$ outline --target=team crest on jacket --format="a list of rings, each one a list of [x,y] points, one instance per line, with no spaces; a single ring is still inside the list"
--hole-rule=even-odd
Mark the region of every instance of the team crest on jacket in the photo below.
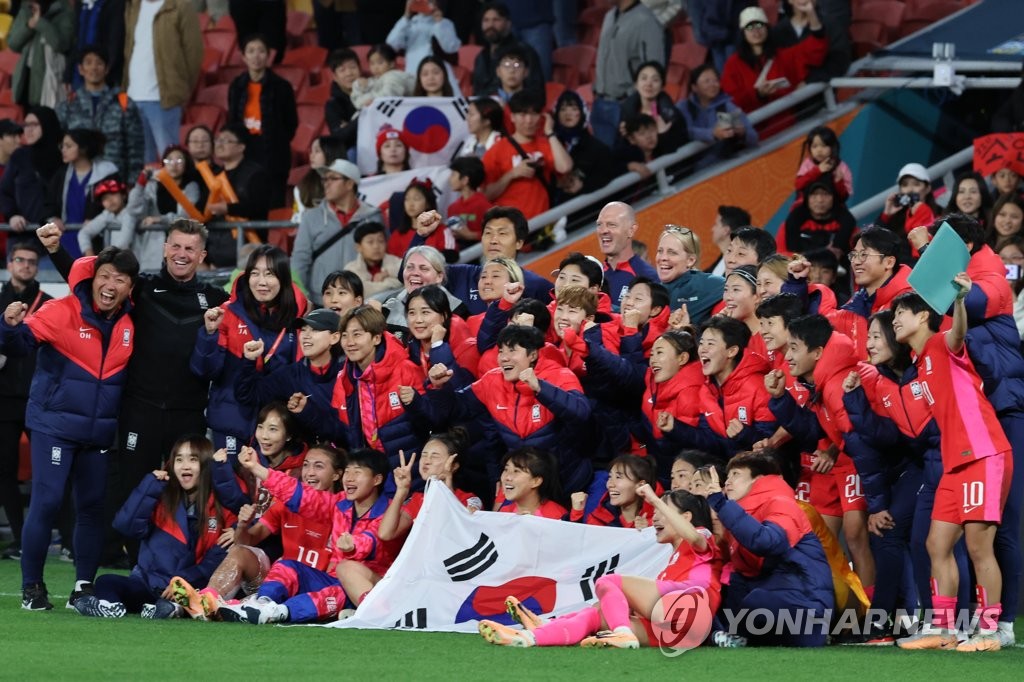
[[[920,382],[914,380],[910,386],[912,395],[916,400],[922,396],[923,392]]]
[[[746,406],[739,406],[737,411],[739,421],[744,424],[748,424],[748,414]]]
[[[199,305],[201,309],[205,310],[209,307],[207,299],[204,293],[199,292],[201,293],[197,293],[197,297]]]
[[[541,413],[539,404],[535,404],[532,408],[531,414],[531,418],[533,422],[541,422]]]
[[[123,347],[129,347],[131,342],[131,329],[125,328],[123,331],[122,342]]]
[[[218,526],[217,518],[213,517],[209,517],[207,521],[208,531],[213,532],[217,531],[217,524]]]
[[[399,397],[397,392],[390,392],[388,395],[390,407],[393,409],[398,409],[400,405]]]

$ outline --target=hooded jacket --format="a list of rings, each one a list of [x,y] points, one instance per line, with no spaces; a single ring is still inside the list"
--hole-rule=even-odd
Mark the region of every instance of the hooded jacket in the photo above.
[[[794,599],[793,607],[831,609],[835,603],[832,575],[825,553],[806,516],[794,498],[794,491],[777,474],[757,477],[745,497],[733,502],[720,492],[708,496],[708,502],[728,532],[728,540],[734,581],[747,582],[751,589],[757,588],[775,593],[776,597]]]
[[[840,308],[826,315],[836,331],[844,334],[853,340],[857,358],[862,359],[866,358],[866,341],[869,316],[880,311],[890,309],[893,300],[901,294],[913,290],[907,281],[912,269],[905,265],[900,265],[888,280],[871,295],[863,288],[858,289],[847,303]]]
[[[132,575],[144,581],[154,597],[161,595],[173,576],[181,576],[196,588],[205,587],[210,577],[226,556],[226,551],[216,543],[222,532],[236,522],[235,514],[218,508],[213,493],[203,502],[208,520],[205,528],[190,529],[184,501],[171,514],[161,503],[161,496],[167,484],[148,473],[115,516],[113,527],[130,539],[141,540],[138,563],[132,570]]]
[[[249,341],[262,339],[264,343],[264,359],[259,364],[268,371],[295,362],[300,356],[295,332],[287,327],[279,331],[273,331],[260,327],[257,321],[250,318],[238,296],[239,279],[235,279],[230,300],[223,308],[224,314],[219,327],[214,333],[208,333],[204,325],[199,328],[190,362],[191,371],[196,377],[211,381],[209,406],[207,410],[207,420],[212,430],[247,441],[253,434],[258,408],[242,403],[236,398],[235,389],[247,361],[244,357],[244,345]],[[297,316],[303,316],[307,307],[307,301],[299,289],[293,284],[297,306]]]
[[[31,430],[102,448],[110,447],[115,437],[122,393],[126,380],[126,368],[134,347],[134,326],[131,318],[132,304],[129,297],[109,319],[95,311],[92,299],[92,280],[95,273],[95,256],[76,260],[68,278],[71,294],[48,302],[15,328],[0,320],[0,345],[9,356],[25,356],[37,350],[35,375],[32,380],[26,412],[26,426]]]

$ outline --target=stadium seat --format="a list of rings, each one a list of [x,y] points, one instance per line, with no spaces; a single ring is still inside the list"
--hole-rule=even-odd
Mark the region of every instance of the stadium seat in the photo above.
[[[224,83],[203,88],[196,93],[195,104],[208,104],[216,106],[226,110],[228,105],[228,84]]]
[[[221,15],[216,21],[210,21],[207,27],[207,31],[224,31],[229,32],[234,35],[237,34],[237,28],[230,14]]]
[[[309,81],[309,74],[307,70],[299,66],[279,65],[273,68],[275,73],[286,80],[291,84],[294,91],[297,92]]]
[[[597,51],[596,48],[588,45],[573,45],[555,49],[552,55],[553,71],[551,80],[562,83],[569,89],[576,89],[579,85],[593,82]]]
[[[323,106],[330,97],[331,87],[333,81],[327,78],[322,76],[321,82],[315,85],[308,83],[305,84],[296,95],[296,100],[297,104],[315,104]]]
[[[210,18],[207,12],[201,12],[197,14],[200,30],[203,31],[207,30],[209,24]]]
[[[589,7],[580,12],[578,19],[579,32],[581,44],[589,45],[596,48],[598,46],[600,33],[604,18],[609,8],[603,5]]]
[[[915,2],[907,4],[907,11],[906,15],[908,19],[916,19],[927,20],[931,22],[935,22],[963,9],[963,6],[955,0],[918,0]]]
[[[213,84],[217,72],[222,62],[223,56],[218,50],[210,47],[205,47],[201,70],[201,81],[209,84]]]
[[[473,70],[476,58],[483,48],[478,45],[462,45],[458,51],[458,65],[471,74]]]
[[[935,22],[930,19],[911,18],[904,21],[901,25],[899,39],[913,34],[931,25]]]
[[[208,30],[203,33],[204,46],[217,51],[221,54],[222,58],[221,64],[229,64],[232,56],[238,54],[238,47],[234,31],[212,30]]]
[[[228,84],[232,81],[239,75],[246,72],[246,67],[242,66],[233,65],[231,66],[222,66],[215,71],[211,78],[211,85],[222,84]]]
[[[680,86],[684,89],[688,88],[691,69],[686,65],[675,62],[670,62],[666,71],[666,81],[664,85],[666,89],[670,85]]]
[[[558,98],[567,88],[562,84],[557,82],[546,82],[545,87],[546,107],[551,110]]]
[[[849,31],[851,40],[855,42],[862,41],[873,41],[881,43],[885,41],[887,34],[887,28],[882,24],[876,21],[867,20],[852,21]]]
[[[771,25],[775,25],[777,23],[779,14],[779,0],[758,0],[758,3],[765,12]]]
[[[576,88],[575,90],[587,106],[588,108],[592,108],[594,100],[593,83],[587,83]]]
[[[293,10],[287,11],[286,28],[286,33],[289,46],[293,48],[297,48],[304,45],[304,35],[312,24],[313,17],[309,14],[305,12]]]
[[[879,50],[884,48],[884,46],[881,42],[869,40],[862,41],[852,40],[854,58],[859,59]]]
[[[324,126],[325,110],[323,104],[297,104],[297,115],[300,122],[318,131]]]
[[[671,47],[669,65],[673,63],[684,65],[691,70],[704,63],[707,59],[708,52],[705,47],[694,41],[675,44]],[[674,80],[669,78],[670,81]]]
[[[299,165],[308,164],[309,150],[313,140],[319,136],[320,128],[313,128],[301,121],[291,142],[292,160],[292,166]]]
[[[682,20],[678,17],[670,26],[673,41],[673,45],[683,43],[690,43],[697,44],[693,35],[692,24],[687,20]]]
[[[20,55],[8,49],[6,50],[0,51],[0,72],[13,76],[14,71],[18,62]]]
[[[315,76],[319,76],[325,65],[328,53],[326,49],[318,46],[302,46],[287,50],[282,61],[282,65],[295,66],[306,69],[309,73]]]
[[[185,111],[184,122],[190,125],[202,124],[213,130],[217,130],[223,123],[226,116],[226,110],[222,107],[211,104],[190,104]]]
[[[0,105],[0,119],[5,118],[9,118],[19,122],[23,120],[23,113],[21,107],[16,105]]]
[[[876,21],[886,26],[888,41],[893,40],[897,36],[906,11],[906,6],[898,0],[868,0],[853,4],[853,21]]]
[[[688,83],[684,81],[685,82],[668,82],[664,84],[663,90],[670,98],[673,103],[677,103],[686,96]]]
[[[290,186],[294,187],[302,180],[311,168],[311,165],[300,165],[292,168],[289,172],[287,183]]]

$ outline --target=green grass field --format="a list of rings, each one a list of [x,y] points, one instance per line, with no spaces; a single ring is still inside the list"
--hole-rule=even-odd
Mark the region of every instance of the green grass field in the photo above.
[[[62,679],[88,680],[147,679],[234,679],[253,680],[342,678],[376,673],[380,679],[478,680],[510,677],[531,680],[581,679],[614,682],[608,675],[623,675],[635,680],[661,680],[668,674],[699,679],[882,680],[963,679],[982,680],[1021,680],[1024,648],[989,654],[960,654],[953,652],[903,652],[893,648],[830,647],[816,650],[766,649],[700,649],[669,659],[656,650],[625,651],[564,648],[517,650],[489,646],[476,636],[455,634],[338,630],[309,627],[279,627],[182,621],[144,621],[134,615],[118,620],[87,619],[63,607],[74,578],[72,565],[52,559],[47,566],[47,579],[55,609],[50,612],[28,612],[20,610],[20,570],[17,562],[0,560],[0,638],[5,661],[0,666],[0,679],[23,680]],[[1018,620],[1018,639],[1024,641],[1024,628]]]

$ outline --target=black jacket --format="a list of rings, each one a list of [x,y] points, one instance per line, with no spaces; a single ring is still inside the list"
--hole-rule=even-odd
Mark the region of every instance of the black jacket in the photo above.
[[[664,133],[658,135],[658,144],[655,150],[655,157],[673,153],[690,140],[685,119],[681,112],[674,104],[665,92],[661,92],[657,97],[656,104],[660,117],[667,123],[671,123],[671,127]],[[640,112],[641,103],[639,94],[635,91],[621,103],[621,120],[624,122],[641,113],[651,114],[649,111]]]
[[[290,83],[268,69],[264,74],[260,99],[261,121],[261,134],[252,136],[246,148],[246,158],[263,166],[271,175],[286,175],[291,167],[291,157],[290,144],[298,126],[297,111],[294,93]],[[229,84],[227,123],[245,124],[244,112],[248,96],[247,90],[250,80],[248,73],[244,71]],[[238,186],[234,185],[236,192],[240,191]]]
[[[163,409],[201,411],[208,405],[209,382],[196,377],[188,368],[199,328],[203,326],[203,319],[206,309],[224,304],[228,298],[227,292],[213,284],[202,282],[198,278],[182,283],[171,278],[164,267],[158,274],[141,274],[132,292],[133,303],[132,318],[135,329],[134,349],[127,367],[127,379],[123,394],[123,402],[138,401]],[[58,271],[66,278],[73,262],[69,254],[62,248],[50,257]]]
[[[539,57],[533,47],[525,43],[521,43],[510,33],[498,44],[493,57],[489,45],[485,45],[475,59],[472,77],[472,92],[475,97],[489,96],[497,93],[500,87],[500,81],[496,75],[497,57],[503,53],[506,48],[514,46],[525,53],[527,59],[529,71],[524,84],[525,89],[543,93],[545,89],[545,81],[540,65]]]
[[[46,192],[49,179],[41,176],[34,167],[31,147],[23,146],[16,150],[9,159],[0,182],[0,213],[8,219],[15,215],[21,215],[31,223],[39,223],[46,219],[45,210]]]
[[[23,420],[30,386],[35,367],[35,353],[25,356],[7,357],[4,365],[0,370],[0,421]],[[33,281],[21,292],[16,291],[9,281],[0,290],[0,310],[4,309],[13,302],[19,301],[29,306],[30,312],[35,312],[44,303],[53,298],[41,290],[38,282]]]
[[[343,92],[336,83],[332,83],[330,99],[325,103],[325,119],[331,135],[344,143],[347,148],[354,148],[357,143],[357,121],[352,119],[356,111],[349,95]]]
[[[254,162],[247,157],[234,169],[225,172],[237,196],[240,201],[228,205],[228,212],[229,216],[244,218],[251,220],[266,220],[270,206],[270,200],[268,194],[270,185],[267,171],[262,165]]]

